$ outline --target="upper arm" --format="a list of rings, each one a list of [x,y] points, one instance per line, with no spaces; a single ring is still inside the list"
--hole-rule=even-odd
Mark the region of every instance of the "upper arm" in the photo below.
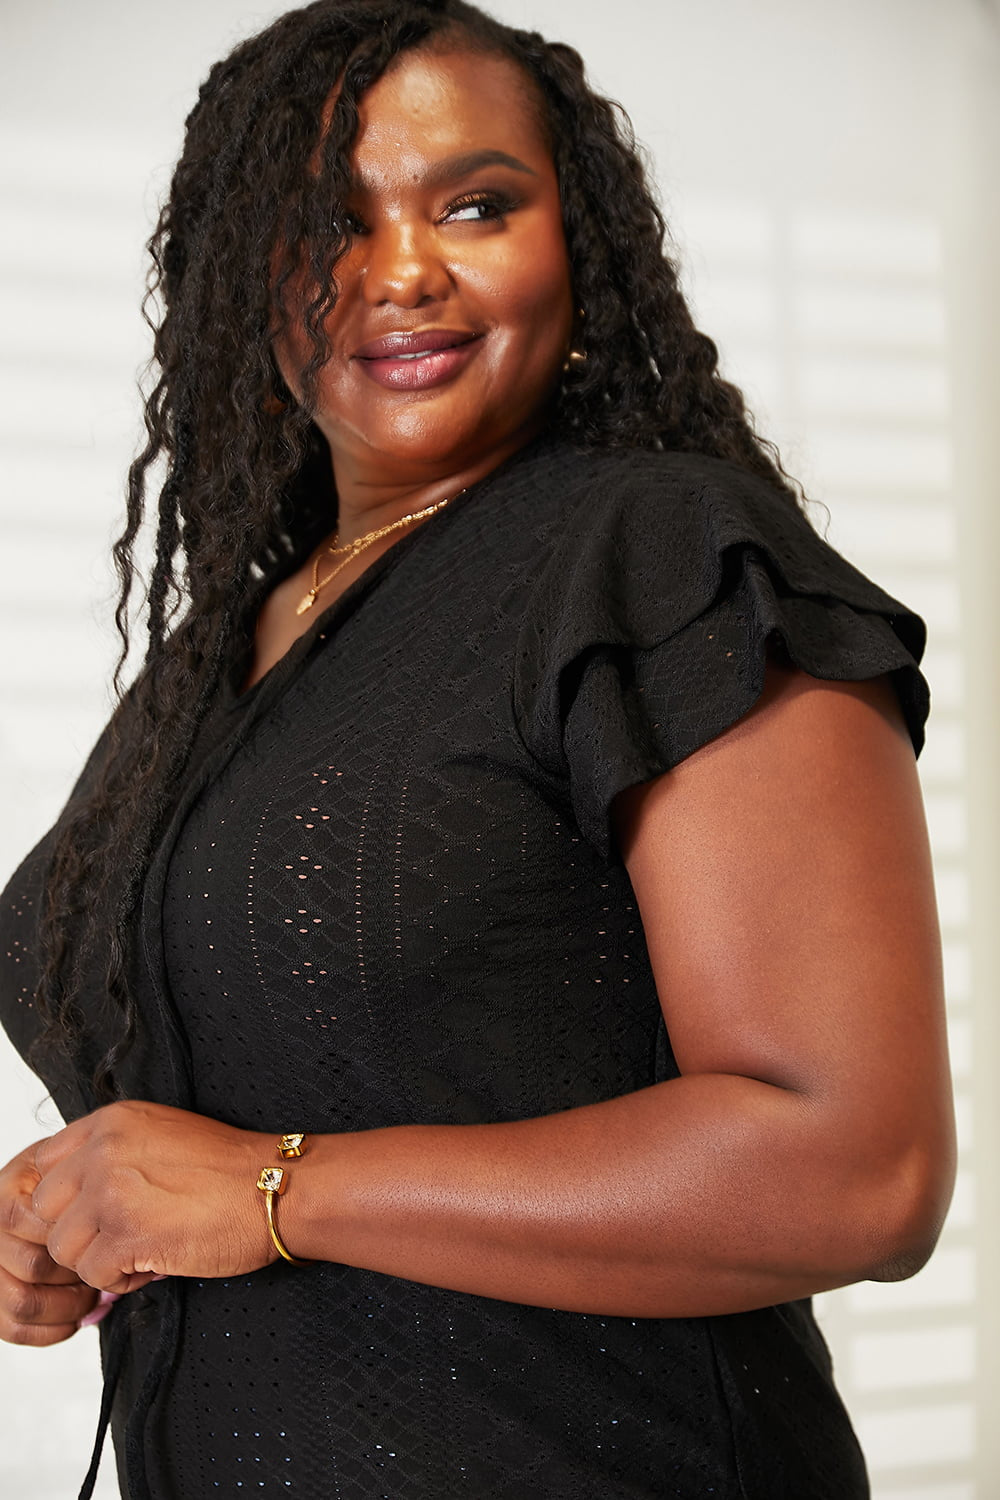
[[[815,1103],[837,1149],[917,1154],[945,1201],[950,1190],[952,1131],[938,931],[929,850],[912,747],[886,679],[862,683],[824,682],[771,662],[764,693],[752,712],[668,773],[619,794],[612,809],[616,835],[634,888],[668,1031],[681,1073],[722,1072],[754,1077],[800,1093]]]

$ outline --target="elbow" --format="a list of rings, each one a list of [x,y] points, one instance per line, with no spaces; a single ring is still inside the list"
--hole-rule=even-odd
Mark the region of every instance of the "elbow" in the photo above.
[[[865,1221],[868,1227],[864,1252],[864,1268],[859,1279],[889,1282],[903,1280],[915,1275],[928,1261],[937,1243],[951,1199],[955,1176],[955,1149],[950,1131],[947,1138],[931,1147],[911,1147],[887,1174],[883,1172],[868,1201]]]

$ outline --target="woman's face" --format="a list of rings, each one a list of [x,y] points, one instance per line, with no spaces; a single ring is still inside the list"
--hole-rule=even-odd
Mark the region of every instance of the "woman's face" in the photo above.
[[[537,432],[565,360],[574,322],[571,282],[554,165],[522,73],[504,58],[465,52],[413,52],[404,56],[363,98],[353,160],[355,186],[347,206],[355,232],[335,271],[340,296],[326,323],[331,356],[318,378],[316,421],[331,446],[338,485],[351,478],[362,482],[428,480],[468,465],[488,468]],[[295,391],[310,349],[303,329],[293,325],[274,351],[285,379]]]

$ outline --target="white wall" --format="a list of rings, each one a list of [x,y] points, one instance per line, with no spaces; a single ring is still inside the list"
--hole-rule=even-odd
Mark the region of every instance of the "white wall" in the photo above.
[[[935,710],[923,765],[943,920],[962,1150],[959,1189],[938,1255],[917,1279],[899,1286],[864,1285],[822,1300],[844,1387],[870,1458],[877,1500],[992,1500],[1000,1494],[1000,1441],[988,1393],[1000,1387],[995,1090],[1000,1041],[990,1001],[999,972],[996,756],[1000,739],[995,679],[998,440],[995,436],[1000,380],[993,350],[1000,326],[994,268],[1000,236],[1000,25],[988,0],[699,0],[493,0],[496,14],[578,44],[600,86],[626,103],[651,150],[698,314],[792,470],[832,512],[830,539],[929,618]],[[215,55],[277,10],[243,1],[39,0],[3,9],[0,73],[0,682],[0,870],[7,871],[49,822],[103,717],[111,638],[100,603],[112,594],[105,558],[137,425],[131,381],[145,348],[137,313],[143,236],[199,78]],[[0,1490],[27,1500],[63,1500],[81,1473],[95,1409],[93,1334],[51,1351],[0,1350],[6,1440],[0,1448]],[[0,1062],[0,1129],[11,1153],[42,1130],[33,1117],[39,1089],[8,1054]]]

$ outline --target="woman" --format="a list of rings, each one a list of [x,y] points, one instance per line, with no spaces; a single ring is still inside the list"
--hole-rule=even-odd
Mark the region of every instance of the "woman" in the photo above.
[[[685,309],[633,147],[569,49],[497,25],[460,1],[318,0],[239,48],[205,83],[154,244],[164,304],[146,450],[133,469],[120,563],[129,599],[132,548],[156,465],[164,464],[146,662],[54,831],[15,877],[4,903],[5,1021],[72,1123],[17,1155],[0,1177],[0,1333],[39,1345],[69,1337],[104,1292],[105,1391],[126,1495],[183,1497],[256,1488],[319,1497],[837,1497],[867,1495],[864,1468],[806,1300],[819,1289],[913,1273],[931,1250],[949,1197],[953,1153],[933,898],[914,764],[926,709],[920,623],[818,540]]]

